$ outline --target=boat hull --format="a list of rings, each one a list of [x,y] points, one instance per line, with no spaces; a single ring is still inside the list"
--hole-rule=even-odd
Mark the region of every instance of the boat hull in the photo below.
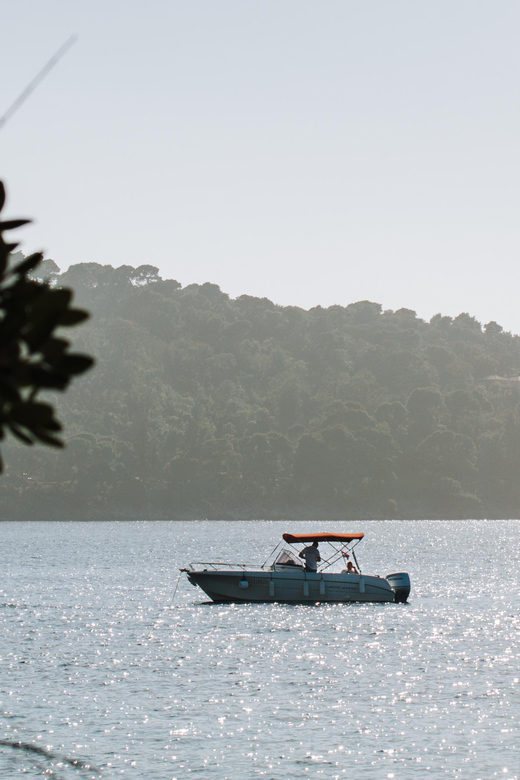
[[[193,570],[187,572],[189,581],[198,586],[216,603],[352,603],[356,602],[387,603],[396,601],[396,593],[386,578],[372,576],[341,573],[311,573],[299,569],[294,571],[223,571],[213,570],[199,571]]]

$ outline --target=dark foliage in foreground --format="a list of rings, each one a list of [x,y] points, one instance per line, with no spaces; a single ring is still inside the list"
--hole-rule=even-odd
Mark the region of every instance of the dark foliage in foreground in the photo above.
[[[26,219],[0,221],[0,439],[4,438],[7,430],[24,443],[29,445],[40,442],[56,447],[63,447],[62,442],[58,435],[62,427],[56,418],[53,404],[40,401],[37,395],[43,390],[65,390],[73,377],[86,371],[94,362],[89,356],[70,353],[68,340],[55,334],[58,328],[75,325],[87,319],[89,313],[71,307],[72,291],[66,288],[52,288],[44,281],[33,277],[44,260],[39,252],[10,265],[11,254],[18,245],[7,240],[4,234],[28,223]],[[5,189],[0,181],[0,212],[5,204]]]
[[[0,485],[5,516],[61,517],[271,517],[293,515],[365,517],[518,517],[520,509],[520,431],[519,408],[520,340],[492,322],[483,326],[467,313],[454,318],[437,315],[425,323],[412,310],[383,311],[379,304],[367,301],[306,311],[247,296],[232,300],[214,284],[182,286],[172,280],[161,280],[155,267],[76,265],[61,275],[52,261],[46,261],[51,289],[73,286],[80,302],[95,315],[80,332],[81,347],[98,356],[98,367],[60,401],[60,412],[70,433],[66,454],[9,449],[9,472]]]

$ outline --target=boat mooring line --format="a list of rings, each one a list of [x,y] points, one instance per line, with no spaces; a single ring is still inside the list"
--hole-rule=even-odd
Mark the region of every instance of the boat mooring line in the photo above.
[[[173,603],[177,590],[179,584],[180,578],[182,574],[182,571],[180,571],[176,583],[172,597],[172,603]]]

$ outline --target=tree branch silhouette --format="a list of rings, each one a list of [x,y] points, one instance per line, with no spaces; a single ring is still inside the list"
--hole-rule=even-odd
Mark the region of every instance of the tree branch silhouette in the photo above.
[[[0,220],[0,441],[9,432],[25,444],[43,443],[55,447],[63,447],[63,440],[58,436],[63,427],[56,417],[52,404],[39,401],[38,396],[41,391],[52,390],[65,391],[73,377],[86,372],[95,363],[90,356],[69,351],[70,342],[55,333],[58,329],[79,324],[90,316],[88,311],[71,307],[73,292],[67,288],[53,288],[47,283],[30,278],[30,273],[44,260],[41,253],[34,253],[14,267],[9,266],[10,256],[19,244],[6,240],[5,233],[30,223],[27,219]],[[0,213],[5,205],[5,187],[0,181]],[[4,468],[0,456],[0,472]]]

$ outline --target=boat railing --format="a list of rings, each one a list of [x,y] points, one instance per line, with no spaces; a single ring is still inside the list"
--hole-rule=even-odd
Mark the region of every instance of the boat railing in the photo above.
[[[240,563],[218,562],[192,562],[188,565],[190,570],[200,570],[200,566],[205,570],[219,570],[225,567],[230,570],[261,570],[267,568],[262,564]]]

